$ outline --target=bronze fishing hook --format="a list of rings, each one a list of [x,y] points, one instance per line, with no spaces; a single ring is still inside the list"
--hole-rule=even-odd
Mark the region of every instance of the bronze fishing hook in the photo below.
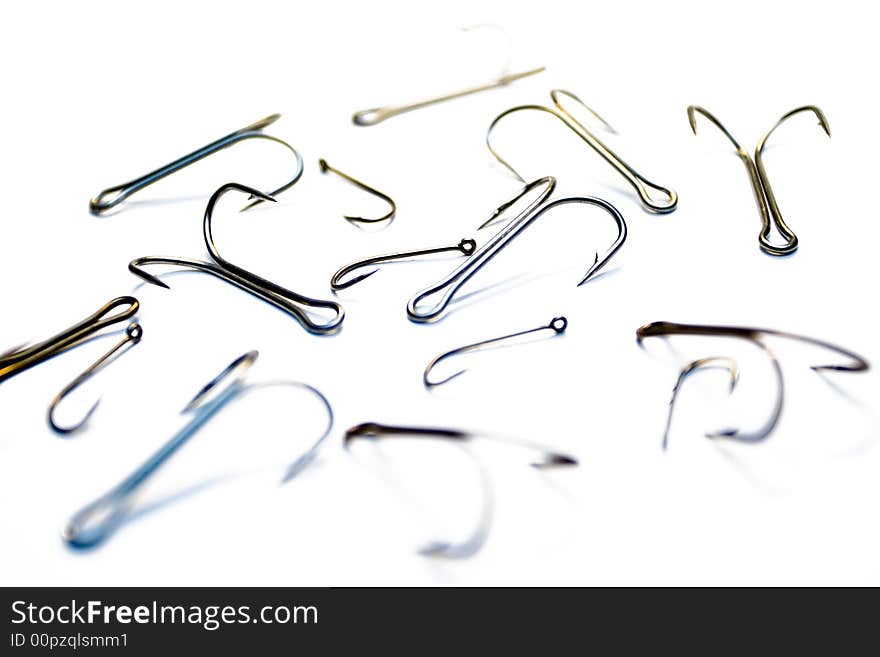
[[[496,344],[535,333],[550,330],[555,335],[559,335],[566,330],[569,321],[564,317],[560,316],[552,319],[548,324],[502,336],[484,340],[451,350],[439,355],[429,362],[423,373],[423,382],[426,388],[431,388],[444,384],[466,372],[465,368],[438,381],[431,381],[429,376],[434,367],[442,361],[453,356],[482,349],[488,346]]]
[[[350,287],[376,273],[379,269],[374,269],[369,272],[356,276],[346,281],[340,280],[345,276],[362,267],[381,264],[401,259],[456,251],[466,256],[472,255],[476,249],[476,243],[474,239],[464,238],[457,245],[453,245],[374,256],[351,263],[339,269],[331,279],[331,287],[335,292]]]
[[[771,329],[746,327],[685,324],[660,321],[644,325],[637,330],[637,342],[641,345],[645,337],[664,337],[676,335],[692,335],[726,337],[743,339],[757,346],[768,358],[773,368],[777,383],[777,394],[773,412],[768,420],[762,428],[752,433],[744,433],[736,429],[722,431],[706,436],[712,438],[728,438],[753,443],[761,441],[768,437],[777,425],[782,412],[784,393],[784,382],[780,363],[774,354],[764,342],[763,337],[779,337],[795,340],[834,352],[850,360],[850,362],[842,364],[815,365],[810,367],[815,372],[831,371],[854,372],[867,371],[870,367],[869,362],[857,354],[829,342],[793,333]]]
[[[506,110],[494,118],[486,132],[486,144],[491,154],[521,182],[525,184],[525,180],[519,172],[503,158],[493,146],[491,139],[493,130],[504,117],[521,111],[532,110],[548,113],[558,119],[593,149],[621,175],[635,190],[645,208],[656,213],[668,213],[676,210],[678,199],[676,192],[651,182],[625,162],[602,142],[568,111],[561,103],[560,96],[565,96],[573,100],[601,121],[610,131],[615,132],[604,119],[573,93],[559,89],[553,89],[550,94],[554,108],[535,104],[516,106]],[[655,200],[650,191],[658,192],[666,198],[663,200]]]
[[[50,403],[47,414],[47,419],[51,428],[58,433],[65,434],[74,433],[84,426],[91,417],[100,403],[100,398],[93,404],[80,421],[68,426],[62,426],[57,423],[54,416],[58,404],[69,394],[90,378],[99,370],[105,366],[114,354],[127,345],[135,345],[141,340],[143,332],[141,325],[133,322],[126,328],[126,336],[110,350],[98,359],[57,394]]]
[[[798,249],[798,238],[784,220],[773,192],[763,162],[763,152],[768,138],[783,122],[795,115],[804,112],[812,112],[817,117],[819,124],[828,136],[831,136],[830,127],[824,114],[818,107],[810,105],[799,107],[783,115],[777,122],[760,140],[755,150],[754,160],[715,116],[700,106],[692,105],[688,107],[688,117],[692,130],[696,135],[696,113],[701,114],[721,131],[733,145],[747,170],[755,199],[761,215],[762,226],[759,235],[759,246],[765,253],[775,256],[791,255]],[[777,245],[770,241],[771,220],[785,241],[783,245]]]
[[[615,241],[600,260],[597,251],[594,262],[578,284],[582,285],[586,282],[607,263],[624,243],[627,233],[626,223],[619,211],[608,202],[596,197],[568,197],[546,202],[555,188],[556,180],[552,177],[544,177],[529,183],[515,198],[520,198],[527,192],[543,187],[543,191],[523,210],[461,265],[439,282],[415,294],[409,301],[407,307],[407,314],[412,321],[421,322],[435,321],[440,317],[461,287],[515,238],[520,232],[550,209],[565,204],[574,203],[595,205],[606,211],[616,222],[619,233]],[[443,291],[443,297],[427,310],[419,310],[418,305],[428,298]],[[501,207],[510,206],[509,201]]]
[[[264,139],[280,144],[292,152],[296,160],[296,171],[290,180],[270,193],[271,196],[276,196],[293,186],[303,174],[303,161],[299,153],[291,146],[279,138],[264,134],[262,130],[280,118],[281,114],[272,114],[194,151],[135,180],[102,190],[89,203],[91,214],[100,215],[106,213],[132,195],[167,176],[221,150],[248,139]],[[258,198],[241,210],[246,210],[262,202],[263,198]]]
[[[329,165],[324,158],[319,160],[319,166],[322,173],[331,172],[361,189],[387,202],[390,206],[390,210],[380,217],[371,219],[358,216],[343,215],[345,219],[352,223],[371,224],[379,223],[385,221],[390,222],[394,217],[396,213],[396,205],[391,197],[341,171]]]

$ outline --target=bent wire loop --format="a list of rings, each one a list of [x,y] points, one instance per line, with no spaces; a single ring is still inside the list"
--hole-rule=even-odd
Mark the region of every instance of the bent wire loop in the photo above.
[[[206,246],[216,264],[183,258],[158,256],[148,256],[135,259],[129,265],[129,270],[146,281],[165,288],[170,287],[157,277],[143,270],[142,265],[159,264],[172,265],[198,270],[221,279],[271,304],[294,318],[308,331],[315,334],[329,334],[338,330],[344,318],[344,308],[334,301],[314,299],[294,292],[233,264],[221,256],[214,242],[212,231],[212,215],[215,204],[228,191],[238,191],[264,200],[275,201],[272,197],[257,190],[237,183],[228,183],[219,188],[211,197],[206,208],[203,225],[203,233]],[[334,317],[326,322],[316,322],[309,315],[310,309],[323,308],[333,311]]]
[[[836,353],[848,359],[848,363],[810,366],[812,370],[818,372],[832,371],[851,372],[867,371],[870,367],[868,361],[853,352],[828,342],[798,334],[771,329],[744,327],[684,324],[660,321],[644,325],[637,330],[637,342],[641,345],[646,337],[666,337],[676,335],[694,335],[739,338],[750,342],[760,349],[769,359],[775,375],[777,392],[773,410],[767,422],[760,428],[752,432],[743,432],[737,429],[728,429],[708,434],[708,438],[729,438],[744,442],[757,443],[767,438],[777,425],[781,415],[784,397],[784,379],[778,359],[761,338],[768,337],[780,337],[819,347]],[[703,359],[690,364],[679,375],[676,391],[688,374],[697,367],[703,366],[707,361],[720,359],[716,357],[712,359]],[[734,362],[732,376],[736,379],[738,375],[737,369]],[[731,384],[731,391],[737,381],[733,380]],[[727,370],[731,371],[731,366],[729,361]],[[675,402],[675,393],[671,402]]]
[[[408,302],[407,313],[410,320],[418,322],[428,322],[437,320],[446,309],[460,288],[502,250],[531,223],[553,208],[564,204],[577,203],[595,205],[605,210],[616,222],[619,232],[618,237],[600,260],[597,251],[594,262],[578,285],[583,285],[610,260],[625,241],[627,232],[626,223],[617,209],[607,201],[594,197],[568,197],[545,203],[555,188],[556,180],[552,177],[544,177],[530,183],[515,196],[514,201],[535,189],[543,187],[543,191],[466,261],[439,282],[415,294]],[[419,304],[429,297],[442,292],[442,297],[426,310],[419,310]],[[501,209],[511,207],[513,200],[502,205]],[[499,215],[498,210],[493,217]]]
[[[799,107],[783,115],[771,129],[758,142],[753,159],[716,117],[700,106],[692,105],[688,107],[688,117],[692,130],[696,135],[696,113],[701,114],[721,131],[733,145],[738,155],[746,167],[757,205],[761,215],[762,226],[759,235],[759,246],[765,253],[775,256],[782,256],[794,253],[798,247],[798,238],[784,220],[773,192],[763,162],[763,152],[769,137],[783,122],[800,113],[811,112],[816,116],[820,125],[827,135],[831,136],[830,127],[824,114],[818,107],[810,105]],[[774,244],[770,239],[771,221],[785,241],[782,245]]]
[[[110,350],[98,359],[57,394],[50,403],[47,414],[47,420],[51,428],[55,431],[62,434],[71,434],[82,428],[94,413],[100,403],[100,398],[96,401],[79,421],[71,425],[61,426],[55,419],[55,414],[58,404],[69,394],[84,383],[107,364],[114,355],[128,345],[132,346],[140,342],[143,334],[142,326],[133,321],[126,329],[126,336]]]
[[[91,547],[106,539],[118,528],[130,511],[136,494],[143,484],[207,422],[231,401],[254,389],[280,384],[291,385],[304,389],[317,397],[327,411],[328,417],[327,427],[314,443],[289,466],[285,481],[296,474],[313,459],[321,445],[332,429],[333,415],[331,404],[320,391],[308,384],[291,381],[260,383],[246,383],[245,377],[246,372],[258,357],[258,351],[251,351],[235,359],[218,375],[202,388],[181,412],[191,415],[192,419],[140,466],[120,483],[73,515],[62,531],[63,540],[75,547]]]
[[[430,374],[434,367],[442,361],[453,356],[478,350],[510,340],[543,331],[552,331],[554,335],[559,335],[566,330],[568,323],[566,317],[560,316],[552,319],[548,324],[502,336],[484,340],[451,350],[439,355],[429,362],[423,373],[423,384],[429,389],[446,383],[466,372],[465,368],[440,380],[434,381],[430,380]]]
[[[521,111],[534,110],[548,113],[556,117],[594,150],[620,174],[635,190],[645,208],[654,213],[670,213],[676,209],[678,200],[676,192],[651,182],[625,162],[602,142],[569,112],[565,108],[560,100],[560,96],[565,96],[573,100],[597,118],[612,132],[614,131],[607,122],[573,93],[558,88],[549,93],[555,108],[534,104],[518,106],[507,109],[493,119],[486,133],[486,143],[491,154],[521,182],[526,182],[520,173],[508,162],[503,158],[492,144],[492,132],[501,120],[510,115]],[[661,200],[652,196],[652,191],[665,197]]]
[[[280,118],[281,114],[273,114],[223,137],[145,175],[132,181],[102,190],[89,202],[90,212],[96,215],[104,214],[121,203],[132,195],[167,176],[221,150],[248,139],[265,139],[282,145],[294,155],[296,162],[296,171],[291,179],[270,193],[273,196],[280,194],[294,185],[303,174],[303,161],[299,153],[291,146],[279,138],[264,134],[262,130]],[[242,209],[246,210],[263,202],[263,198],[258,198]]]
[[[324,158],[319,160],[319,166],[322,173],[331,172],[361,189],[383,200],[388,203],[390,207],[389,211],[380,217],[376,218],[366,218],[359,216],[344,215],[344,218],[350,222],[364,224],[373,224],[385,221],[390,222],[394,218],[396,211],[396,205],[393,199],[389,196],[341,171],[329,165]]]
[[[334,291],[338,291],[350,287],[376,273],[379,269],[374,269],[369,272],[353,277],[345,281],[341,280],[350,273],[363,267],[381,264],[402,259],[456,251],[466,256],[472,255],[476,249],[476,241],[469,238],[464,238],[458,244],[411,251],[374,256],[348,264],[338,270],[331,279],[331,287]]]
[[[112,300],[100,308],[93,314],[58,334],[40,343],[30,346],[23,346],[6,352],[0,355],[0,382],[10,378],[80,344],[90,336],[113,324],[127,320],[135,316],[139,309],[139,301],[131,296],[122,296]],[[109,313],[119,307],[126,307],[121,311],[114,314]]]
[[[525,449],[533,453],[536,457],[529,465],[535,469],[544,470],[577,465],[577,459],[562,453],[553,451],[532,443],[456,429],[431,427],[395,426],[371,422],[367,422],[350,428],[345,433],[343,445],[348,450],[353,440],[359,438],[382,439],[392,437],[418,437],[443,440],[464,446],[466,444],[479,439],[493,440]],[[468,455],[475,461],[479,469],[485,501],[483,505],[478,525],[468,539],[460,543],[455,543],[445,540],[435,540],[418,550],[424,556],[452,558],[463,558],[471,556],[480,549],[487,536],[492,517],[492,492],[487,480],[487,475],[480,460],[474,453],[467,451]]]

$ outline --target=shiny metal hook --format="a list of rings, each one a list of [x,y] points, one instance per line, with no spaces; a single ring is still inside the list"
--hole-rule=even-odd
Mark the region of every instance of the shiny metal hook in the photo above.
[[[762,351],[768,358],[774,371],[777,384],[777,392],[774,408],[769,419],[760,429],[750,433],[744,433],[737,429],[731,429],[706,435],[710,438],[728,438],[751,443],[759,442],[767,438],[777,425],[782,413],[784,394],[784,381],[780,363],[775,355],[764,342],[762,338],[766,336],[790,339],[829,350],[849,359],[848,363],[810,366],[812,370],[817,372],[832,371],[852,372],[867,371],[870,367],[867,360],[855,353],[828,342],[798,334],[771,329],[746,327],[684,324],[661,321],[644,325],[637,330],[637,342],[641,345],[645,337],[665,337],[675,335],[694,335],[739,338],[750,342]]]
[[[100,215],[106,213],[132,195],[159,180],[221,150],[248,139],[265,139],[280,144],[292,152],[296,160],[296,171],[293,178],[269,194],[275,197],[294,185],[302,175],[304,166],[300,154],[291,146],[283,140],[263,133],[262,130],[280,118],[281,114],[273,114],[221,138],[137,179],[103,190],[91,199],[89,206],[91,214]],[[241,210],[246,210],[264,201],[259,197]]]
[[[110,325],[132,318],[139,310],[139,301],[131,296],[121,296],[110,301],[93,314],[60,333],[40,343],[30,346],[24,346],[5,352],[0,358],[0,382],[43,362],[48,359],[62,353],[84,341],[85,339]],[[110,315],[110,311],[123,306],[127,306],[123,311]]]
[[[141,340],[143,333],[142,327],[137,323],[132,322],[126,329],[126,336],[110,350],[91,365],[56,395],[50,403],[47,415],[47,419],[50,426],[55,432],[63,434],[71,434],[82,428],[91,417],[100,403],[100,398],[93,404],[80,421],[72,425],[62,426],[57,423],[54,416],[58,404],[69,394],[90,378],[108,362],[114,354],[127,345],[135,345]]]
[[[671,396],[668,415],[663,437],[662,447],[666,451],[668,444],[668,440],[675,404],[680,390],[685,380],[692,374],[702,369],[715,368],[721,368],[726,369],[730,377],[729,392],[732,393],[738,381],[739,373],[736,361],[726,357],[715,356],[695,360],[687,364],[680,372]]]
[[[456,245],[445,246],[376,256],[357,261],[340,268],[331,279],[331,287],[335,292],[350,287],[376,273],[379,269],[374,269],[369,272],[354,277],[346,281],[340,281],[343,277],[362,267],[380,264],[402,259],[422,256],[456,251],[466,256],[472,255],[476,249],[476,240],[465,238]]]
[[[106,493],[84,507],[72,516],[62,531],[62,538],[72,546],[80,548],[92,547],[109,537],[119,526],[129,513],[135,495],[142,485],[208,421],[232,400],[253,389],[280,384],[288,384],[303,388],[316,396],[321,402],[328,414],[328,425],[318,439],[289,468],[285,480],[293,476],[314,458],[319,448],[332,429],[333,421],[333,412],[328,400],[319,390],[305,383],[288,381],[251,384],[245,382],[245,375],[258,356],[258,351],[251,351],[237,358],[200,390],[184,409],[182,413],[192,415],[192,419],[138,468]]]
[[[328,334],[336,332],[344,319],[344,309],[336,302],[315,299],[296,293],[233,264],[223,258],[219,253],[214,242],[211,225],[213,210],[217,201],[228,191],[239,191],[263,200],[274,201],[272,197],[252,188],[236,183],[228,183],[215,191],[208,203],[204,216],[203,231],[206,246],[217,264],[175,257],[149,256],[135,259],[129,265],[129,271],[150,283],[169,289],[168,285],[155,276],[143,270],[142,265],[161,264],[185,267],[211,274],[275,306],[295,319],[308,331],[314,334]],[[320,323],[313,320],[307,312],[313,308],[326,308],[334,311],[333,319]]]
[[[380,217],[370,219],[358,216],[343,215],[348,222],[367,224],[373,224],[392,220],[396,213],[396,205],[391,197],[340,171],[329,165],[324,158],[319,160],[319,166],[322,173],[331,172],[363,190],[387,202],[390,206],[390,210],[385,214]]]
[[[619,232],[618,237],[600,260],[597,251],[594,262],[578,285],[582,285],[604,266],[624,243],[627,233],[626,223],[619,211],[607,201],[594,197],[568,197],[545,203],[554,190],[556,181],[553,177],[544,177],[530,183],[516,196],[517,200],[534,189],[544,187],[539,196],[479,249],[465,262],[439,282],[415,294],[409,301],[407,307],[407,314],[412,321],[421,322],[434,321],[440,317],[461,287],[493,258],[530,224],[552,208],[569,203],[576,203],[596,205],[606,211],[616,222]],[[442,296],[434,305],[425,310],[419,310],[418,305],[431,296],[443,292]],[[509,207],[509,202],[501,207]]]
[[[536,444],[448,428],[391,426],[372,422],[368,422],[353,427],[346,431],[343,444],[348,450],[352,441],[357,438],[381,439],[391,437],[420,437],[445,440],[463,447],[477,439],[490,439],[523,448],[533,453],[536,457],[530,464],[534,469],[545,470],[577,465],[577,460],[570,456],[550,450]],[[470,537],[462,543],[455,543],[445,540],[432,541],[417,551],[424,556],[450,558],[457,559],[469,557],[478,552],[488,535],[492,517],[492,492],[487,480],[485,471],[476,455],[467,450],[468,455],[475,461],[478,466],[481,478],[482,489],[485,500],[477,527]]]
[[[434,367],[442,361],[453,356],[482,349],[488,346],[535,333],[550,330],[556,335],[563,333],[567,328],[568,322],[565,317],[560,316],[552,319],[549,324],[490,339],[484,340],[457,348],[446,352],[436,357],[428,364],[423,373],[423,382],[426,388],[431,388],[444,384],[465,373],[463,369],[438,381],[431,381],[429,376]]]
[[[625,162],[602,142],[569,112],[565,109],[560,100],[560,96],[565,96],[573,100],[601,121],[611,132],[615,132],[607,122],[573,93],[559,89],[553,89],[550,94],[555,108],[534,104],[518,106],[505,110],[492,121],[486,133],[486,144],[492,155],[522,183],[527,182],[498,152],[493,146],[491,140],[492,132],[500,121],[505,117],[520,111],[533,110],[544,112],[555,116],[602,157],[607,162],[634,188],[645,208],[654,213],[670,213],[676,209],[678,200],[676,192],[651,182]],[[652,196],[651,191],[659,193],[666,198],[658,200]]]
[[[816,115],[820,125],[830,138],[830,127],[824,114],[818,107],[810,105],[797,108],[784,115],[760,140],[755,150],[754,160],[715,116],[700,106],[692,105],[688,107],[688,117],[692,130],[696,135],[696,113],[701,114],[721,131],[734,146],[738,155],[746,167],[757,205],[761,214],[762,226],[759,235],[759,246],[765,253],[775,256],[791,255],[798,249],[798,238],[783,219],[763,163],[763,152],[768,138],[783,122],[795,115],[804,112],[811,112]],[[770,241],[771,220],[785,241],[783,245],[777,245]]]

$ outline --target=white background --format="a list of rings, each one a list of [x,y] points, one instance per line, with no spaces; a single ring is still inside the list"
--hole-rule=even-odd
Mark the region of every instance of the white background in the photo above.
[[[704,432],[726,426],[758,427],[772,404],[771,372],[748,345],[686,337],[636,346],[636,327],[653,320],[767,326],[829,340],[877,361],[876,16],[864,3],[738,3],[723,9],[696,2],[560,3],[261,3],[31,3],[6,10],[0,39],[2,227],[0,346],[43,339],[94,311],[111,297],[134,293],[142,302],[143,341],[70,398],[58,417],[70,421],[100,394],[103,400],[86,432],[60,439],[46,428],[45,407],[59,389],[120,338],[115,332],[0,384],[0,581],[6,585],[775,584],[880,584],[878,377],[875,372],[818,377],[807,366],[828,362],[828,354],[774,339],[786,376],[786,406],[778,430],[760,446],[708,441]],[[472,295],[435,325],[415,325],[405,318],[406,299],[459,264],[455,257],[392,265],[339,296],[348,314],[340,335],[316,338],[274,308],[203,274],[167,276],[171,291],[143,285],[125,269],[131,259],[149,254],[205,258],[200,219],[210,191],[230,180],[269,190],[287,178],[290,155],[268,141],[238,146],[141,192],[110,217],[90,216],[87,199],[274,111],[284,116],[266,131],[294,144],[306,160],[305,176],[273,206],[238,215],[239,199],[229,197],[218,207],[215,234],[225,257],[307,295],[330,299],[329,278],[338,267],[360,257],[490,236],[474,229],[520,185],[489,156],[482,139],[492,116],[517,103],[544,103],[555,86],[574,91],[615,126],[619,134],[596,133],[649,179],[679,191],[679,209],[666,217],[645,213],[624,180],[549,115],[518,115],[498,129],[498,146],[526,177],[557,176],[557,195],[595,194],[617,205],[631,233],[603,276],[576,288],[595,251],[604,252],[617,232],[599,209],[564,208],[533,225],[466,287]],[[198,388],[240,352],[260,349],[252,379],[293,378],[318,386],[333,402],[337,423],[317,463],[298,478],[279,486],[283,465],[316,435],[323,418],[314,402],[284,390],[255,393],[223,412],[162,470],[137,503],[138,515],[96,551],[66,549],[58,532],[69,515],[117,482],[183,424],[178,412]],[[443,561],[416,554],[426,541],[466,538],[482,508],[481,482],[470,457],[445,443],[340,444],[344,428],[366,421],[462,427],[547,445],[578,457],[579,468],[544,473],[525,467],[530,455],[486,441],[477,447],[495,504],[492,526],[482,550],[469,560]],[[824,109],[833,131],[831,140],[805,115],[776,132],[764,159],[784,215],[802,242],[794,257],[770,258],[758,249],[759,218],[744,169],[724,137],[705,121],[693,136],[684,109],[695,102],[714,112],[749,150],[785,111],[810,102]],[[548,72],[510,86],[358,128],[349,121],[354,110],[411,100],[491,79],[505,61],[507,45],[491,29],[465,35],[460,26],[501,23],[512,38],[512,71],[546,64]],[[562,313],[571,321],[566,335],[461,358],[469,373],[434,393],[421,387],[421,371],[431,357],[457,345],[542,324]],[[723,372],[694,375],[680,396],[667,453],[660,446],[671,388],[683,362],[706,355],[734,355],[744,371],[737,392],[727,397]],[[318,170],[319,157],[395,197],[399,215],[385,230],[364,232],[341,215],[384,213],[383,203]]]

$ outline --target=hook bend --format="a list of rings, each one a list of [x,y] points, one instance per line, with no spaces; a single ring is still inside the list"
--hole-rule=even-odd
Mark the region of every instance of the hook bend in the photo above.
[[[385,201],[390,207],[389,211],[377,218],[366,218],[359,216],[355,216],[345,215],[344,218],[350,222],[357,224],[374,224],[386,221],[390,222],[394,217],[396,213],[396,204],[391,197],[368,185],[334,168],[328,164],[324,158],[319,160],[319,166],[322,173],[331,172],[359,188]]]

